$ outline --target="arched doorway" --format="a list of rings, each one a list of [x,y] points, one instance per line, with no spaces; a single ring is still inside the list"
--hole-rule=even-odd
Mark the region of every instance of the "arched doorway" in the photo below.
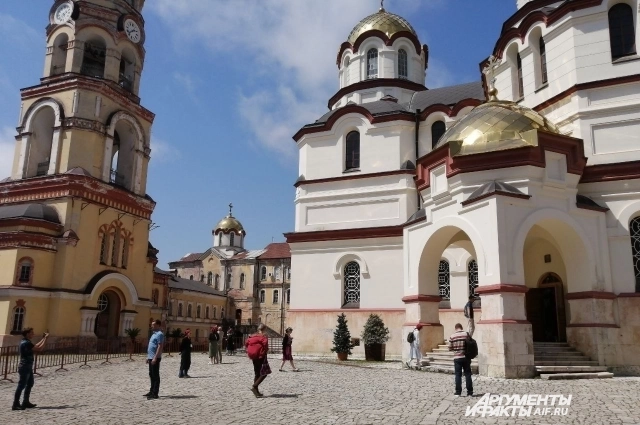
[[[242,310],[240,309],[236,309],[235,315],[236,325],[241,325],[242,323]]]
[[[560,277],[554,273],[545,273],[539,280],[538,287],[529,289],[526,295],[526,304],[527,320],[532,324],[533,342],[566,342],[566,319],[564,297],[564,286]]]
[[[114,291],[108,290],[99,295],[97,305],[99,312],[96,319],[94,332],[99,339],[105,339],[119,336],[118,335],[119,329],[119,323],[121,308],[121,301],[119,296]]]

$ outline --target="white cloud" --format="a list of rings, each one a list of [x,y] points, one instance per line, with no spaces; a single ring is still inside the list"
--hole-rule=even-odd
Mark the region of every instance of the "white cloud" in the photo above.
[[[15,145],[15,138],[16,130],[10,127],[6,126],[0,128],[0,180],[10,176],[13,162]]]
[[[0,36],[4,43],[9,43],[15,46],[20,46],[25,47],[33,43],[42,42],[43,38],[40,33],[23,21],[15,18],[12,16],[4,13],[0,13]]]
[[[338,89],[338,73],[336,62],[338,49],[356,23],[366,16],[377,11],[377,3],[370,0],[237,0],[229,1],[215,0],[155,0],[150,6],[167,24],[183,52],[185,43],[202,43],[214,54],[238,53],[233,57],[247,59],[246,67],[252,70],[251,79],[268,82],[255,92],[247,94],[245,88],[238,103],[239,113],[248,123],[257,140],[267,148],[281,154],[290,155],[294,153],[291,137],[302,125],[312,122],[325,112],[327,99]],[[438,7],[443,0],[436,0],[418,4],[413,0],[396,0],[384,6],[393,13],[414,12],[421,7]],[[175,78],[188,88],[192,82],[181,74],[174,74]]]
[[[155,137],[152,137],[151,144],[150,143],[151,151],[151,158],[150,165],[153,166],[173,161],[180,158],[180,151],[173,146],[169,143]]]
[[[190,94],[194,94],[195,89],[196,85],[194,81],[190,75],[185,73],[175,72],[173,75],[174,79]]]

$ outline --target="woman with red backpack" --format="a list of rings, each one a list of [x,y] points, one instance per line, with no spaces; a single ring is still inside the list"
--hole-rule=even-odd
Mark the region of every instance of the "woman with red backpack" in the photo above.
[[[270,367],[267,359],[268,347],[268,340],[263,332],[266,327],[264,324],[260,324],[257,329],[257,333],[252,335],[246,340],[245,345],[246,352],[249,358],[252,360],[254,368],[254,383],[251,390],[256,397],[261,397],[264,395],[259,392],[258,388],[267,375],[271,373]]]

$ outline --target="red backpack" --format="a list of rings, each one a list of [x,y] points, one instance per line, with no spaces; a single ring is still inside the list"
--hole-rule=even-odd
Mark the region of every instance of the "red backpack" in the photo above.
[[[265,340],[266,338],[262,335],[251,335],[245,343],[246,352],[248,357],[253,360],[258,359],[264,357],[265,347]]]

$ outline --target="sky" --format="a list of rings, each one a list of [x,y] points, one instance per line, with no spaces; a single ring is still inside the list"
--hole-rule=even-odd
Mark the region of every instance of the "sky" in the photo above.
[[[353,27],[363,18],[379,9],[379,0],[147,0],[144,9],[146,55],[140,91],[141,104],[156,114],[151,137],[151,159],[146,192],[158,203],[151,218],[156,226],[149,239],[159,251],[159,268],[189,253],[203,252],[212,245],[212,228],[227,214],[229,202],[234,204],[233,212],[247,231],[245,248],[260,249],[272,242],[284,241],[283,233],[294,231],[294,183],[298,176],[297,150],[292,136],[301,126],[314,121],[327,111],[327,101],[339,88],[336,52]],[[421,42],[429,45],[430,55],[426,86],[432,88],[480,80],[479,63],[490,55],[504,21],[516,11],[516,0],[385,0],[385,9],[406,18],[416,30]],[[46,44],[45,29],[53,0],[0,0],[0,132],[0,179],[10,175],[20,101],[19,89],[38,84],[42,76]]]

